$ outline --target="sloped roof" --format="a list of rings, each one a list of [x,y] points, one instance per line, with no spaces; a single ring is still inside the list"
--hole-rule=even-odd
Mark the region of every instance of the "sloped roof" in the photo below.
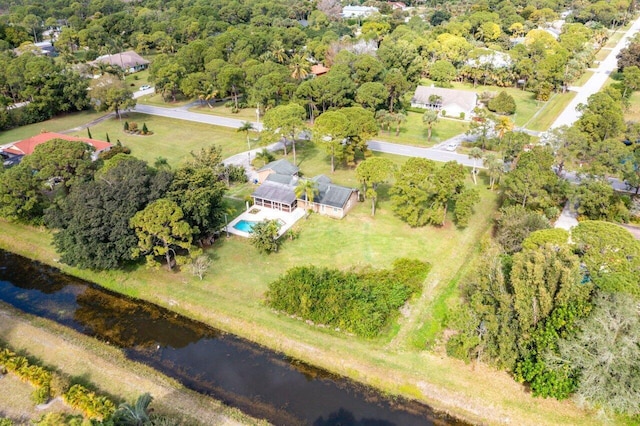
[[[455,105],[466,111],[471,111],[476,105],[477,96],[474,92],[452,89],[424,86],[418,86],[415,91],[414,95],[411,102],[417,102],[425,104],[429,104],[429,97],[432,95],[440,96],[442,99],[442,108],[446,109],[448,105]]]
[[[133,50],[122,52],[111,55],[104,55],[97,58],[89,64],[93,65],[99,63],[103,63],[107,64],[120,66],[124,69],[133,68],[140,65],[145,65],[150,63],[149,61],[143,58]]]
[[[317,76],[325,74],[330,70],[326,67],[321,64],[316,64],[311,66],[311,68],[310,73]]]
[[[266,178],[264,182],[269,181],[286,185],[293,185],[295,186],[297,178],[297,177],[294,176],[275,173],[270,173]]]
[[[313,180],[314,182],[323,183],[327,183],[325,184],[331,183],[331,179],[327,176],[323,174],[319,175],[318,175],[310,179]]]
[[[264,199],[289,205],[293,204],[296,198],[293,186],[272,181],[267,180],[252,193],[252,197]]]
[[[58,133],[50,132],[45,132],[24,140],[6,145],[1,150],[7,153],[17,155],[28,155],[34,152],[36,146],[54,139],[61,139],[71,141],[83,142],[94,147],[96,152],[102,151],[111,147],[110,143],[93,139],[76,137]]]
[[[344,187],[332,184],[320,183],[319,182],[318,187],[319,192],[317,198],[314,202],[333,207],[344,208],[352,193],[357,190],[350,188]]]
[[[291,163],[285,159],[280,159],[269,163],[264,166],[257,171],[260,172],[267,170],[270,170],[278,174],[287,175],[291,176],[297,174],[299,170],[299,168]]]

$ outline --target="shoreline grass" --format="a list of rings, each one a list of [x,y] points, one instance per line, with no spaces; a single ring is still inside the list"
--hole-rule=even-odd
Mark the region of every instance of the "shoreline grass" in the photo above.
[[[121,350],[108,345],[94,338],[83,335],[52,321],[26,314],[0,301],[0,338],[15,350],[25,352],[38,359],[40,363],[71,378],[80,378],[103,393],[124,401],[132,402],[144,392],[150,392],[154,398],[152,406],[156,411],[185,419],[191,424],[195,422],[202,425],[208,425],[213,420],[215,424],[234,425],[246,424],[266,425],[267,422],[249,417],[237,409],[229,407],[214,399],[187,389],[175,380],[168,377],[145,365],[127,359]],[[19,405],[25,406],[21,400],[5,402]],[[67,411],[66,405],[61,405],[60,409]],[[38,417],[45,412],[37,411]]]

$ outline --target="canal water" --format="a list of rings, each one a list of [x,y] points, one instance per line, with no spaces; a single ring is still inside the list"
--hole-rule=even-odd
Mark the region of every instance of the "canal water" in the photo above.
[[[7,252],[0,250],[0,299],[25,312],[52,320],[122,348],[131,359],[144,363],[179,381],[189,388],[214,397],[255,417],[264,418],[277,425],[350,425],[367,426],[464,424],[452,419],[438,416],[428,406],[396,398],[390,399],[372,389],[334,375],[187,318],[155,305],[122,296],[76,278],[62,274],[59,270]]]

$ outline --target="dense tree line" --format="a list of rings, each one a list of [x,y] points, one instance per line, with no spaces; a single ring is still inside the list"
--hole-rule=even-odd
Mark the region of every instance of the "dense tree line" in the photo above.
[[[425,278],[430,269],[430,265],[419,261],[407,259],[399,259],[394,262],[393,268],[388,270],[365,269],[360,271],[347,271],[311,266],[294,267],[277,280],[271,283],[265,297],[268,305],[274,309],[312,321],[317,324],[334,327],[343,331],[366,337],[376,336],[398,314],[398,310],[411,296],[420,292]]]
[[[223,198],[226,188],[227,171],[223,165],[219,147],[211,147],[192,154],[192,158],[174,170],[158,170],[133,157],[120,153],[104,161],[91,161],[91,147],[83,143],[54,140],[39,146],[18,165],[3,171],[0,180],[0,214],[6,219],[33,224],[43,224],[54,231],[54,242],[63,262],[83,268],[98,269],[123,268],[139,257],[145,256],[149,264],[154,265],[162,261],[170,270],[175,263],[183,264],[200,254],[198,246],[221,228],[225,208]]]

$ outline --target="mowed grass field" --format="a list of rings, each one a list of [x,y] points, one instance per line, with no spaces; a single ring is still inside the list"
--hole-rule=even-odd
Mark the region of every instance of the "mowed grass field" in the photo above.
[[[113,145],[119,140],[122,144],[130,148],[134,156],[153,164],[158,157],[166,158],[171,166],[176,166],[184,159],[189,157],[191,152],[213,144],[221,146],[224,158],[247,150],[246,138],[244,134],[232,129],[214,126],[208,124],[196,123],[137,113],[128,113],[119,120],[114,117],[100,123],[90,128],[92,136],[97,139],[106,140],[107,133]],[[148,128],[154,134],[145,136],[128,134],[123,131],[124,121],[137,123],[140,130],[145,122]],[[76,136],[87,137],[87,129],[72,133]]]

